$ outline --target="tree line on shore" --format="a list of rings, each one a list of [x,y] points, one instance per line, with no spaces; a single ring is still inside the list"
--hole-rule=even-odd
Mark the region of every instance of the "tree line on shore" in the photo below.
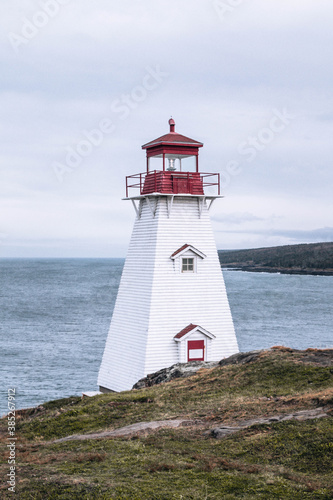
[[[286,269],[320,270],[333,271],[333,242],[320,242],[322,243],[302,244],[242,250],[219,250],[219,256],[222,267],[237,267],[242,268],[249,267],[255,270],[255,268]]]

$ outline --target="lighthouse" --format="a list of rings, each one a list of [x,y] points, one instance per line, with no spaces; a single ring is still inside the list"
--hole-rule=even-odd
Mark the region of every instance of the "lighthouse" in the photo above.
[[[102,392],[129,390],[141,377],[179,362],[184,363],[192,361],[217,361],[238,352],[238,347],[228,300],[209,215],[213,202],[221,196],[219,174],[201,172],[199,168],[199,150],[204,144],[176,132],[174,119],[170,119],[168,133],[142,146],[146,153],[146,172],[126,177],[126,199],[133,204],[136,218],[125,263],[98,377],[98,384]]]

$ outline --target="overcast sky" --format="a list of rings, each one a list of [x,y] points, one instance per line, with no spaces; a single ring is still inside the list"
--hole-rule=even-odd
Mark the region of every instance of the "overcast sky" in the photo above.
[[[221,173],[225,198],[216,202],[211,212],[218,249],[245,248],[333,240],[332,201],[333,73],[333,1],[326,0],[95,0],[2,0],[0,8],[1,44],[1,84],[0,105],[1,149],[0,153],[1,173],[0,255],[6,257],[125,257],[135,216],[131,202],[120,200],[125,194],[125,176],[145,171],[145,154],[141,145],[167,132],[170,115],[176,120],[176,131],[205,143],[200,152],[200,170]]]

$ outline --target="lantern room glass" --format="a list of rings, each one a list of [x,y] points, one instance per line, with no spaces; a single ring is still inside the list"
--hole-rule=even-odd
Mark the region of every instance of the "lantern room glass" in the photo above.
[[[179,155],[165,154],[163,160],[163,155],[159,155],[153,156],[147,158],[147,172],[160,171],[164,171],[193,172],[198,172],[198,161],[197,156],[192,155],[190,156],[185,155],[181,156]]]

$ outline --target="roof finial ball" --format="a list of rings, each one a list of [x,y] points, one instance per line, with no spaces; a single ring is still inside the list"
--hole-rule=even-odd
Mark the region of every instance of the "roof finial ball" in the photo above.
[[[169,120],[170,130],[171,134],[173,132],[175,132],[175,122],[172,117]]]

